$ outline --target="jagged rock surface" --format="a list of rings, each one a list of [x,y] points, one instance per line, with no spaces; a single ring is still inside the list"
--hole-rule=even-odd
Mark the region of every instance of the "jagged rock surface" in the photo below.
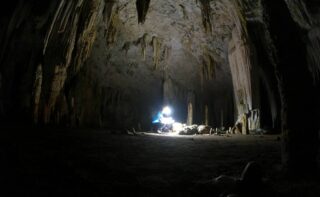
[[[242,116],[247,129],[253,130],[264,125],[271,125],[276,128],[280,121],[280,105],[285,106],[286,100],[280,76],[284,71],[278,69],[279,59],[278,49],[269,24],[269,13],[265,1],[208,0],[192,1],[134,1],[122,0],[116,1],[98,0],[50,1],[42,4],[35,0],[29,2],[15,1],[2,12],[1,23],[4,28],[1,32],[0,114],[4,122],[17,121],[78,126],[107,126],[137,127],[150,124],[150,118],[164,102],[170,104],[176,109],[175,113],[177,120],[210,124],[215,127],[230,126],[237,120],[242,121]],[[320,63],[319,10],[317,1],[296,1],[282,1],[290,12],[290,16],[300,30],[306,45],[306,56],[308,67],[312,74],[314,83],[318,83]],[[192,115],[187,113],[192,105]]]

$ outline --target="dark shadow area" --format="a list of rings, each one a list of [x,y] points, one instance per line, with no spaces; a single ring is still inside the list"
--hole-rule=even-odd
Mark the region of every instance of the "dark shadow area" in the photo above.
[[[126,195],[137,196],[218,196],[218,193],[228,187],[228,183],[222,182],[222,186],[213,184],[213,179],[221,175],[240,177],[242,171],[249,161],[255,161],[261,164],[265,188],[259,191],[251,190],[260,194],[262,190],[267,193],[258,196],[290,196],[293,188],[287,184],[292,184],[282,179],[279,169],[280,157],[278,136],[242,136],[232,135],[231,137],[221,136],[162,137],[145,135],[133,136],[121,135],[103,130],[78,130],[56,129],[34,129],[30,132],[26,132],[16,129],[3,129],[1,135],[1,183],[2,187],[1,196],[118,196]],[[303,189],[307,186],[302,183],[295,190]]]

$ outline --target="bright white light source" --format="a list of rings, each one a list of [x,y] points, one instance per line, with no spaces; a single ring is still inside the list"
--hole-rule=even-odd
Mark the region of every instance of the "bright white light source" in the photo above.
[[[176,121],[171,117],[162,117],[160,120],[162,124],[172,124]]]
[[[162,112],[163,114],[168,116],[171,115],[172,112],[170,107],[167,106],[163,108]]]
[[[174,122],[176,123],[173,123],[172,128],[173,132],[176,133],[177,133],[183,130],[183,124],[178,122]]]

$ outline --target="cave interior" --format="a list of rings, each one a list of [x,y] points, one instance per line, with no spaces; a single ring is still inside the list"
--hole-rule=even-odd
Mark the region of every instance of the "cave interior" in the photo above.
[[[319,184],[320,98],[320,2],[316,0],[135,0],[46,0],[12,0],[0,8],[0,142],[1,182],[3,196],[71,196],[117,196],[127,194],[139,196],[320,196]],[[175,121],[184,125],[185,132],[159,134],[153,122],[154,118],[164,106],[170,106]],[[247,181],[245,166],[252,161]],[[260,170],[265,173],[257,178]]]

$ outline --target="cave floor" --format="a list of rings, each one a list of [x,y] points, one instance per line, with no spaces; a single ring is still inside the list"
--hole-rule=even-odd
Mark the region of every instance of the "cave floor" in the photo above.
[[[0,140],[1,178],[1,196],[121,196],[128,195],[136,196],[215,196],[208,181],[222,174],[239,177],[247,162],[256,161],[261,165],[264,171],[264,179],[268,182],[278,181],[286,187],[272,187],[279,192],[289,192],[291,185],[281,180],[280,175],[280,141],[278,135],[248,136],[185,136],[181,137],[154,135],[143,135],[134,136],[119,134],[112,134],[103,130],[74,130],[52,129],[50,130],[39,130],[32,132],[7,130],[2,132]]]

